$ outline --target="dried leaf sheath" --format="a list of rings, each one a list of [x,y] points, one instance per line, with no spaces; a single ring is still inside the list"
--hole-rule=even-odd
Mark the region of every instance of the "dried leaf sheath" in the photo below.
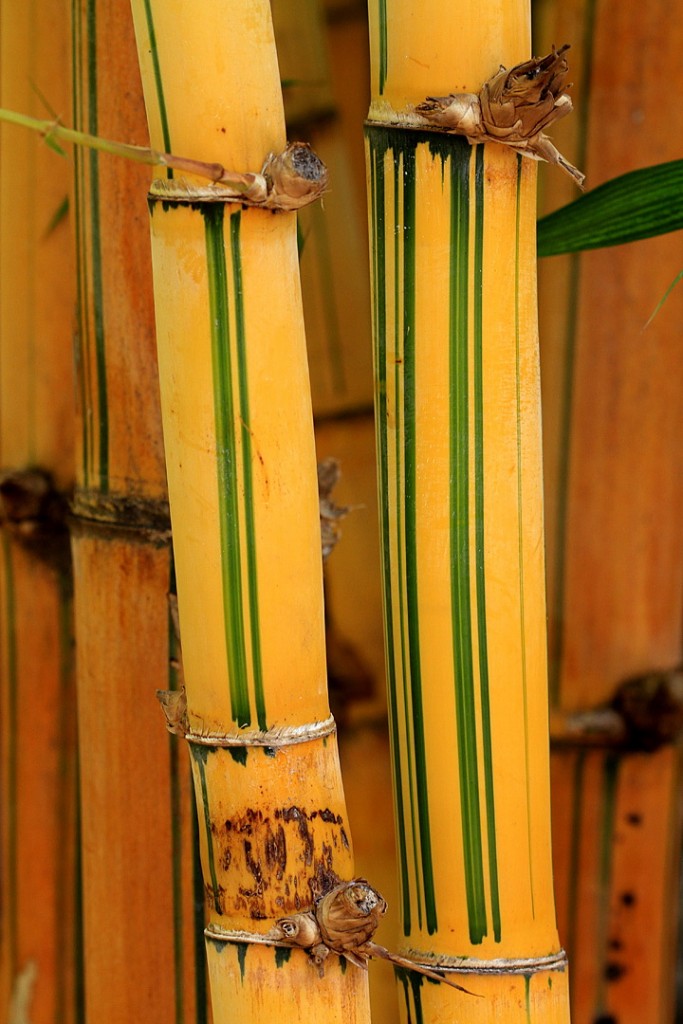
[[[568,44],[542,58],[525,61],[508,70],[501,65],[499,72],[485,82],[478,94],[452,94],[442,97],[429,97],[415,108],[416,112],[434,125],[464,135],[472,143],[495,141],[508,146],[523,155],[557,164],[582,187],[585,176],[562,156],[544,132],[545,128],[572,112],[572,102],[566,91],[568,66],[564,53],[569,48]]]

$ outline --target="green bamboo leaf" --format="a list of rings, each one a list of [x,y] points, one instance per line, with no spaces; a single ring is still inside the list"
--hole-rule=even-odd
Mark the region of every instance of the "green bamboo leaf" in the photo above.
[[[66,153],[62,146],[57,141],[50,133],[44,135],[44,141],[46,145],[61,157],[65,157]]]
[[[630,172],[606,182],[573,202],[538,221],[538,257],[548,256],[622,244],[677,230],[683,227],[683,160],[676,160]]]

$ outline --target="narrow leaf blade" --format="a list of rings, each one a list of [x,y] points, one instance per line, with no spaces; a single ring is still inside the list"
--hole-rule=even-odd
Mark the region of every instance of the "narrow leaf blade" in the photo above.
[[[538,221],[538,256],[542,257],[622,244],[677,230],[683,228],[683,160],[677,160],[629,172],[607,182],[564,207]]]

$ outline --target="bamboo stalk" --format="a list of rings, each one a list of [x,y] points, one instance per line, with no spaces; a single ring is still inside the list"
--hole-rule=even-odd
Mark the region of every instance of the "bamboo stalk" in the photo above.
[[[81,950],[78,915],[76,743],[72,638],[71,579],[63,493],[73,482],[72,365],[73,252],[68,229],[69,168],[34,139],[9,125],[0,128],[0,474],[0,802],[0,936],[0,1018],[11,1022],[29,1018],[35,1024],[74,1024],[82,1019]],[[5,3],[0,6],[0,103],[39,113],[50,103],[62,110],[68,102],[67,18],[60,4],[42,4],[38,17],[28,6]]]
[[[681,351],[676,328],[683,299],[674,293],[644,332],[648,317],[680,268],[680,247],[673,236],[542,263],[539,277],[547,469],[549,630],[552,698],[559,717],[590,712],[611,703],[626,680],[672,669],[680,662],[683,582],[683,553],[677,510],[681,500],[681,413],[675,392]],[[656,749],[658,724],[653,713],[650,752],[580,741],[576,750],[565,738],[552,757],[559,929],[573,962],[572,1005],[577,1023],[613,1017],[626,1024],[643,1020],[662,1022],[672,1019],[678,907],[680,820],[678,809],[680,754],[678,746]],[[581,116],[557,129],[557,142],[570,157],[582,162],[592,186],[638,166],[674,158],[681,119],[672,84],[680,80],[679,25],[663,22],[664,6],[595,5],[578,1],[561,6],[545,3],[539,10],[539,34],[544,43],[558,32],[575,41],[575,86]],[[547,211],[568,199],[563,184],[550,177],[543,184],[543,208]],[[607,102],[614,115],[602,118]]]
[[[371,6],[372,99],[367,130],[375,342],[376,404],[387,655],[404,940],[417,959],[446,966],[475,996],[401,977],[408,1019],[443,1020],[567,1021],[567,966],[556,933],[550,855],[543,545],[534,243],[534,165],[494,145],[471,147],[464,140],[395,126],[409,106],[441,93],[477,91],[501,64],[509,67],[528,56],[529,28],[526,4],[462,7],[379,3]]]
[[[157,378],[149,238],[144,198],[148,172],[139,166],[98,153],[78,152],[75,159],[75,214],[79,296],[78,368],[79,436],[72,545],[74,555],[83,849],[83,912],[86,958],[86,1007],[88,1018],[118,1024],[141,1018],[149,1022],[184,1024],[208,1019],[202,945],[203,915],[194,908],[198,853],[191,804],[191,777],[186,750],[159,728],[155,690],[179,688],[177,673],[169,659],[178,656],[168,608],[173,579]],[[148,140],[130,8],[123,0],[80,0],[73,7],[75,129],[143,144]]]
[[[257,941],[280,916],[310,907],[314,898],[353,872],[346,816],[326,695],[320,547],[315,466],[293,215],[228,205],[153,201],[151,215],[161,392],[187,698],[187,720],[195,781],[208,918],[207,955],[215,1021],[276,1019],[292,1013],[342,1022],[367,1020],[367,981],[363,972],[330,959],[320,980],[302,950],[282,950]],[[260,166],[267,153],[284,147],[284,119],[268,3],[204,5],[200,21],[190,4],[133,4],[152,143],[165,136],[173,150],[194,153],[244,172]]]

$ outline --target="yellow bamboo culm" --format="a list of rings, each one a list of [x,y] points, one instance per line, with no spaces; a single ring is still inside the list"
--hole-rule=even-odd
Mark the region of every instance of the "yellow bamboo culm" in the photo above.
[[[535,257],[535,164],[500,145],[478,145],[416,125],[414,108],[428,97],[477,92],[503,65],[508,69],[530,57],[528,5],[413,3],[371,4],[372,101],[366,129],[372,248],[377,432],[387,657],[404,948],[417,960],[446,967],[469,994],[399,976],[407,1019],[530,1022],[568,1021],[567,963],[557,937],[551,869],[542,486]]]
[[[363,1023],[369,1018],[366,974],[330,956],[321,979],[303,950],[282,949],[260,941],[279,917],[311,908],[315,898],[354,872],[334,734],[326,692],[320,536],[313,435],[297,259],[295,216],[232,204],[183,202],[174,197],[175,180],[166,183],[164,198],[150,201],[161,395],[188,713],[181,726],[190,742],[198,809],[207,916],[207,952],[214,1022],[306,1019]],[[237,172],[259,172],[267,154],[285,149],[284,118],[269,6],[264,0],[246,5],[220,0],[201,9],[185,2],[133,4],[152,146],[220,163]]]

